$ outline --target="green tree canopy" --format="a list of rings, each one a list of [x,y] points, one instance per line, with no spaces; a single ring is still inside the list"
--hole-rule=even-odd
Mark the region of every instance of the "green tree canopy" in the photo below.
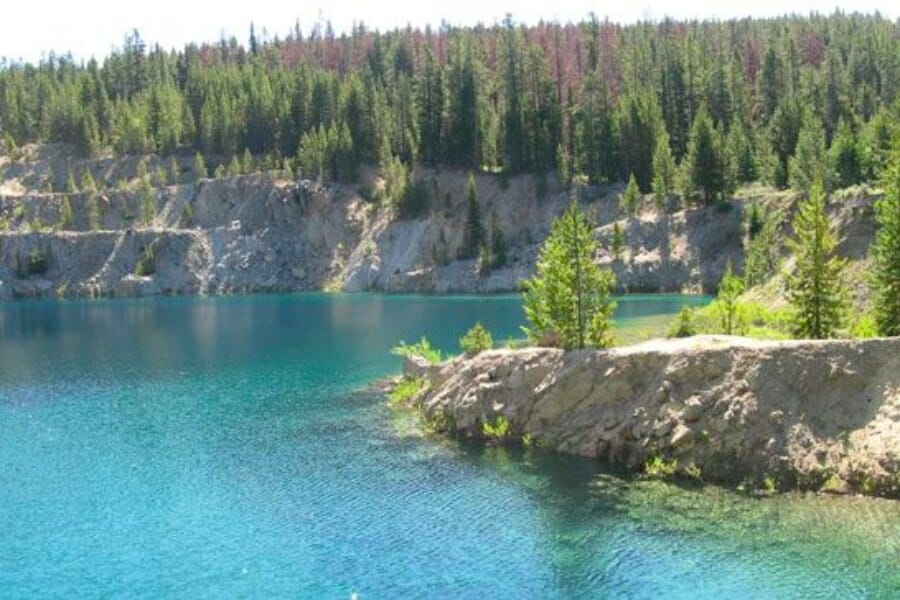
[[[537,273],[523,283],[524,310],[530,326],[524,329],[529,338],[538,343],[558,345],[566,349],[607,346],[611,343],[613,303],[610,296],[615,282],[614,276],[610,270],[600,268],[595,259],[597,247],[589,220],[574,201],[563,215],[554,221],[550,235],[541,248],[537,263]]]
[[[481,249],[485,244],[486,233],[482,222],[480,205],[477,194],[477,190],[474,178],[470,173],[467,185],[467,214],[464,229],[463,245],[461,251],[462,257],[471,259],[477,257]]]
[[[834,255],[836,241],[828,221],[824,188],[821,181],[814,181],[808,197],[801,202],[793,222],[795,237],[787,242],[795,255],[796,263],[794,271],[789,278],[788,298],[796,312],[793,325],[794,334],[802,338],[820,339],[833,337],[843,322],[846,301],[842,281],[843,261]]]
[[[810,189],[814,181],[822,182],[828,190],[831,177],[828,168],[825,144],[825,132],[820,118],[812,110],[807,110],[802,123],[794,156],[789,161],[789,180],[792,187],[799,190],[806,190]]]
[[[713,125],[707,110],[703,107],[695,119],[690,134],[687,154],[684,161],[683,186],[686,196],[700,195],[706,205],[723,199],[726,188],[726,163],[722,140],[720,135]]]

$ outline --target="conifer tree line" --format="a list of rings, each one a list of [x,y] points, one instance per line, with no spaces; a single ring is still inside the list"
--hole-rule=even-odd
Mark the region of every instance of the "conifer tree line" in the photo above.
[[[558,173],[565,182],[634,182],[642,193],[653,193],[659,203],[676,193],[710,203],[724,197],[741,182],[763,180],[777,187],[807,187],[813,178],[821,178],[826,189],[881,178],[895,122],[900,118],[900,24],[881,17],[839,14],[755,20],[640,23],[624,26],[590,17],[579,23],[518,25],[511,18],[492,26],[373,32],[361,25],[338,37],[329,26],[304,33],[298,25],[284,38],[259,39],[253,32],[246,46],[233,39],[171,51],[148,46],[136,31],[126,37],[122,47],[101,62],[80,63],[54,55],[36,64],[4,63],[0,70],[0,127],[7,149],[29,142],[68,142],[87,155],[156,153],[167,155],[200,153],[213,165],[247,154],[272,158],[255,164],[279,165],[295,156],[304,176],[351,181],[364,163],[383,167],[392,161],[511,173]]]

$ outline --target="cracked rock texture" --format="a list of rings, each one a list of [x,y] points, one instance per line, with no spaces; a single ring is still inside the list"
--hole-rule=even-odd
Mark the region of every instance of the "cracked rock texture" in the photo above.
[[[676,460],[680,470],[696,465],[705,480],[731,482],[774,476],[783,485],[844,491],[849,489],[900,497],[900,339],[765,342],[724,336],[700,336],[686,339],[653,341],[623,348],[566,352],[545,348],[488,351],[428,368],[410,363],[407,368],[431,384],[421,401],[428,418],[442,417],[464,435],[480,436],[482,423],[506,416],[514,436],[526,435],[547,448],[640,468],[650,457],[661,456]]]

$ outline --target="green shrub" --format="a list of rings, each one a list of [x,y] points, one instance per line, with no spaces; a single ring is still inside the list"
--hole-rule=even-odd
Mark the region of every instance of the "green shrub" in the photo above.
[[[181,228],[189,228],[193,226],[194,214],[193,208],[189,201],[183,206],[180,217],[179,224]]]
[[[684,475],[688,477],[697,481],[702,481],[702,471],[699,466],[692,462],[686,466],[683,470]]]
[[[456,430],[456,421],[452,414],[447,410],[440,410],[433,415],[430,419],[428,419],[425,426],[427,431],[434,433],[454,433]]]
[[[862,313],[851,324],[849,333],[852,338],[862,339],[879,337],[878,325],[874,316],[868,313]]]
[[[155,244],[151,243],[143,247],[140,253],[135,269],[135,275],[140,276],[149,276],[154,274],[156,269],[155,248]]]
[[[70,229],[73,225],[74,219],[72,208],[68,198],[63,198],[60,206],[59,227],[62,230]]]
[[[738,331],[743,335],[759,339],[789,339],[792,320],[792,310],[788,308],[772,309],[758,302],[741,301],[738,305],[738,311],[735,321],[738,325]],[[722,332],[722,308],[718,300],[707,306],[693,311],[693,322],[696,334],[713,334]]]
[[[391,350],[392,354],[407,358],[415,356],[424,358],[430,364],[435,364],[440,363],[442,359],[442,355],[440,350],[432,347],[427,338],[423,336],[418,343],[410,345],[403,341]]]
[[[407,404],[426,389],[427,384],[425,378],[414,378],[404,377],[399,381],[389,393],[388,396],[391,403],[397,405],[403,405]]]
[[[657,479],[665,479],[673,477],[677,470],[677,459],[668,460],[661,456],[657,455],[649,459],[644,466],[644,476],[648,478]]]
[[[48,268],[48,262],[45,254],[42,250],[35,248],[30,251],[23,261],[20,257],[17,265],[16,274],[19,279],[25,279],[32,276],[45,274]]]
[[[743,334],[746,328],[744,323],[742,307],[739,298],[744,288],[743,281],[734,275],[731,262],[729,260],[718,289],[717,299],[714,303],[719,319],[721,332],[727,335]]]
[[[759,490],[770,494],[776,492],[778,487],[777,481],[775,477],[771,475],[766,475],[761,481],[759,486]]]
[[[486,420],[482,423],[481,432],[482,436],[489,441],[500,442],[507,441],[511,436],[510,424],[507,418],[501,415],[496,418],[493,422]]]
[[[683,306],[678,316],[671,324],[668,331],[668,337],[679,338],[690,337],[698,334],[697,327],[694,320],[694,311],[691,307]]]
[[[493,340],[491,335],[480,323],[476,323],[464,336],[459,339],[460,348],[468,355],[475,355],[483,351],[493,348]]]
[[[88,222],[90,230],[96,230],[100,229],[101,223],[101,214],[100,209],[95,192],[89,192],[86,194],[85,205],[88,218]]]
[[[506,341],[502,343],[502,347],[514,350],[517,349],[525,348],[530,346],[529,340],[526,338],[515,338],[510,337]]]

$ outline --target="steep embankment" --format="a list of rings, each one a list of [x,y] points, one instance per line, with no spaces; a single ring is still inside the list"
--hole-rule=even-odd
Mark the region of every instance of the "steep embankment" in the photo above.
[[[547,193],[539,195],[536,179],[521,175],[506,182],[490,174],[475,177],[486,230],[496,218],[508,244],[508,265],[482,274],[475,260],[456,260],[463,242],[467,173],[418,169],[416,175],[429,189],[428,209],[418,219],[397,219],[387,206],[377,207],[359,193],[379,184],[369,173],[360,186],[324,185],[287,179],[274,172],[154,187],[154,218],[147,224],[136,175],[139,158],[80,160],[65,146],[31,147],[16,164],[0,156],[0,298],[56,294],[74,296],[217,293],[330,289],[400,292],[490,292],[514,290],[532,272],[540,243],[547,237],[552,220],[563,211],[571,197],[550,179]],[[603,248],[596,259],[617,272],[619,291],[714,291],[728,260],[742,264],[745,200],[736,199],[725,212],[719,208],[693,208],[662,215],[648,204],[637,217],[623,218],[617,202],[620,186],[578,188],[578,200],[597,217],[596,235]],[[858,232],[869,240],[872,220],[869,200],[862,198],[832,205],[833,218],[846,232]],[[97,193],[50,193],[37,190],[63,188],[68,171],[77,182],[86,170],[103,186]],[[624,250],[618,259],[609,253],[616,221],[624,233]],[[145,157],[150,174],[171,167],[157,157]],[[180,181],[190,179],[190,156],[177,161]],[[868,244],[854,244],[847,255],[860,259]],[[96,202],[96,231],[91,230],[91,203]],[[62,207],[71,206],[72,220],[64,223]],[[149,271],[141,257],[149,251],[154,257]],[[791,198],[781,194],[775,200],[791,205]]]
[[[900,497],[900,340],[763,342],[715,335],[677,340],[656,341],[605,351],[567,352],[543,348],[490,351],[431,367],[408,363],[407,373],[428,379],[429,389],[420,400],[428,418],[444,423],[464,435],[480,436],[483,424],[505,416],[515,437],[529,435],[535,442],[560,451],[608,460],[638,468],[654,456],[677,460],[678,469],[693,473],[696,466],[705,480],[733,482],[773,477],[784,487],[848,489]]]

